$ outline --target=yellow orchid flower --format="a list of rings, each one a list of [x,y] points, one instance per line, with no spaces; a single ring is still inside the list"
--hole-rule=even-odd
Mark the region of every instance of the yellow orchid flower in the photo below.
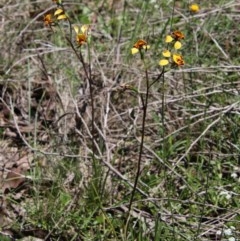
[[[57,20],[60,20],[67,19],[67,15],[65,14],[63,9],[62,8],[59,8],[54,12],[54,16],[57,16]]]
[[[177,63],[177,66],[181,66],[184,65],[184,61],[182,56],[179,54],[173,54],[173,60],[176,65]]]
[[[48,13],[50,14],[47,14],[45,15],[43,20],[45,25],[46,26],[51,26],[54,22],[52,16],[52,14]]]
[[[178,66],[180,66],[184,65],[184,61],[182,56],[179,54],[173,54],[172,57],[172,62]],[[167,59],[162,59],[159,61],[159,65],[161,66],[165,66],[169,64],[171,62]],[[167,58],[171,57],[171,52],[168,50],[164,50],[162,53],[163,56]]]
[[[141,39],[139,40],[134,44],[132,50],[131,48],[131,53],[134,54],[138,53],[140,49],[146,49],[144,50],[150,49],[150,45],[148,45],[146,41]]]
[[[181,48],[182,46],[181,42],[180,41],[176,41],[174,44],[174,48],[177,50]]]
[[[192,4],[189,6],[189,10],[193,13],[195,13],[199,12],[200,8],[198,4]]]
[[[87,32],[89,28],[89,26],[87,25],[82,25],[81,30],[82,31],[79,31],[79,27],[75,25],[73,27],[76,34],[76,41],[79,46],[84,45],[82,44],[87,43]]]
[[[171,56],[171,52],[168,50],[164,50],[162,53],[163,56],[166,57],[170,57]]]

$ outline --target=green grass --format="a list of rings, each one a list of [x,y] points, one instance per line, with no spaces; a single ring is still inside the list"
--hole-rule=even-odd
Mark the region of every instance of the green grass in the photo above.
[[[61,31],[56,27],[50,28],[42,26],[43,11],[55,5],[51,2],[9,1],[1,7],[3,22],[0,38],[2,49],[0,56],[0,104],[1,130],[0,141],[1,151],[0,166],[2,171],[0,182],[3,188],[1,193],[0,240],[10,240],[9,236],[24,241],[28,237],[35,237],[44,240],[91,240],[154,241],[217,240],[226,241],[233,237],[238,241],[240,234],[239,177],[240,134],[239,95],[240,91],[239,72],[239,41],[238,28],[240,21],[237,14],[240,4],[235,1],[202,1],[199,14],[191,14],[188,9],[189,1],[157,1],[127,1],[124,7],[110,9],[109,1],[86,1],[79,3],[67,2],[65,8],[74,24],[91,24],[91,40],[88,51],[86,45],[81,47],[84,60],[91,63],[94,110],[94,130],[92,126],[92,113],[89,83],[81,63],[64,37],[64,33],[69,33],[69,27],[66,21],[61,21]],[[165,36],[177,29],[185,34],[181,51],[186,64],[180,68],[165,67],[166,73],[150,88],[145,129],[142,129],[143,108],[139,92],[145,96],[146,84],[144,67],[139,55],[130,55],[130,49],[139,38],[147,41],[152,46],[144,55],[150,81],[154,80],[162,70],[158,63],[162,56],[161,52],[167,46],[164,42]],[[26,175],[25,182],[16,188],[3,192],[8,171],[20,163],[21,158],[28,158],[31,167],[21,175]],[[142,131],[145,135],[139,179],[130,214],[129,208],[137,167]],[[226,233],[231,226],[232,234]],[[74,32],[73,41],[75,47]]]

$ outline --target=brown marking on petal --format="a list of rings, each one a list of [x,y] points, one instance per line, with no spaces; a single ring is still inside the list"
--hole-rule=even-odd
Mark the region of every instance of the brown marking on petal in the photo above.
[[[185,37],[184,35],[181,31],[175,30],[177,31],[172,32],[172,36],[176,41],[182,39],[186,38]]]
[[[87,36],[85,34],[81,33],[76,36],[76,40],[79,45],[81,45],[87,42]]]
[[[51,26],[53,24],[52,15],[53,14],[46,14],[44,17],[44,22],[45,26]]]
[[[145,46],[147,46],[147,42],[143,40],[142,41],[141,39],[137,41],[133,46],[134,48],[141,49]]]

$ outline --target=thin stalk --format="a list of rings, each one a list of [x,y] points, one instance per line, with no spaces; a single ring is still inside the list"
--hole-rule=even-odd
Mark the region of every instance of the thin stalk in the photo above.
[[[94,148],[94,141],[95,125],[94,127],[95,113],[94,99],[93,88],[92,75],[91,66],[91,56],[89,43],[87,44],[88,52],[88,77],[90,78],[88,78],[90,94],[91,110],[91,136],[92,134],[91,140],[93,160],[94,162],[95,158],[94,153],[95,153]]]
[[[93,158],[94,160],[94,145],[95,147],[94,140],[94,135],[95,129],[94,125],[95,113],[94,101],[93,90],[92,78],[91,74],[91,70],[90,61],[88,68],[83,58],[81,50],[79,51],[77,51],[72,42],[70,38],[66,36],[66,39],[69,44],[77,57],[80,63],[82,63],[84,73],[88,81],[89,87],[90,97],[91,113],[91,141]],[[90,55],[89,46],[88,44],[88,56],[89,54]],[[91,60],[90,56],[89,57],[89,61]]]
[[[91,82],[89,76],[86,64],[84,61],[81,51],[78,52],[74,46],[72,42],[69,38],[69,37],[66,36],[66,39],[69,44],[73,50],[79,61],[82,63],[84,72],[86,77],[87,78],[89,82]]]
[[[130,200],[128,210],[127,220],[125,228],[125,238],[127,241],[127,233],[129,225],[130,216],[133,202],[137,187],[138,181],[140,176],[141,166],[143,151],[144,144],[145,130],[146,121],[147,111],[148,101],[149,97],[150,83],[149,79],[148,70],[144,61],[143,57],[143,53],[140,52],[142,61],[143,61],[145,69],[146,86],[146,90],[145,99],[143,94],[140,94],[141,101],[142,103],[142,107],[143,113],[141,131],[142,129],[141,138],[139,152],[138,160],[137,165],[137,169],[135,177],[133,189],[132,191]]]
[[[140,98],[141,100],[143,113],[141,131],[142,129],[140,143],[138,160],[137,165],[137,169],[135,177],[133,189],[132,191],[128,209],[127,222],[126,221],[125,231],[124,236],[125,234],[125,240],[127,240],[127,233],[129,225],[130,216],[134,198],[135,194],[137,190],[137,186],[140,175],[142,158],[143,154],[144,142],[145,132],[146,120],[148,104],[150,89],[153,84],[160,80],[163,75],[164,77],[164,67],[161,72],[157,77],[156,79],[151,82],[150,82],[149,78],[148,69],[144,60],[144,56],[142,52],[140,50],[141,60],[143,61],[145,70],[146,88],[146,92],[145,96],[142,94],[140,94]]]
[[[82,54],[81,49],[78,52],[74,45],[71,39],[72,39],[72,26],[71,22],[68,17],[67,19],[69,24],[69,31],[70,37],[69,37],[65,35],[65,37],[68,43],[74,52],[79,61],[82,65],[83,67],[84,73],[88,81],[89,87],[90,96],[91,114],[91,147],[93,158],[94,161],[94,152],[95,154],[94,148],[95,144],[94,143],[94,137],[95,129],[94,125],[95,113],[94,103],[93,88],[92,82],[91,67],[91,59],[90,52],[89,43],[87,43],[88,53],[88,68],[85,62]],[[63,5],[61,4],[62,9],[65,11]]]

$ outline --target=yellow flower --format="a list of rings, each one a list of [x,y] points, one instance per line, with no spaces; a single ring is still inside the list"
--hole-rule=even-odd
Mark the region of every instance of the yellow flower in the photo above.
[[[51,26],[54,22],[52,18],[52,14],[46,14],[44,17],[44,21],[43,19],[45,26]]]
[[[180,66],[184,65],[184,61],[182,56],[179,54],[174,54],[172,55],[172,59],[171,63],[172,62],[178,66]],[[165,66],[169,64],[171,62],[167,59],[162,59],[159,61],[159,65],[161,66]],[[162,53],[163,56],[167,58],[171,57],[171,52],[168,50],[164,50]]]
[[[87,34],[87,33],[89,29],[89,25],[85,25],[87,24],[83,25],[82,25],[81,29],[82,33]]]
[[[165,59],[161,59],[159,62],[160,67],[161,66],[165,66],[169,64],[169,60]]]
[[[165,66],[169,64],[169,60],[167,59],[162,59],[159,61],[159,65],[161,66]],[[164,50],[162,53],[163,56],[167,58],[171,57],[171,52],[168,50]]]
[[[174,48],[177,50],[181,48],[182,46],[181,42],[180,41],[176,41],[174,44]]]
[[[171,35],[167,35],[165,41],[167,43],[169,43],[173,41],[173,39]]]
[[[163,56],[166,57],[170,57],[171,56],[171,52],[168,50],[164,50],[162,53]]]
[[[173,60],[176,65],[177,63],[177,66],[181,66],[184,65],[184,61],[182,56],[179,54],[173,54]]]
[[[87,43],[87,36],[85,34],[81,33],[79,33],[78,35],[77,33],[76,40],[79,45],[81,45],[85,43]]]
[[[162,55],[166,58],[164,58],[159,61],[159,65],[161,66],[165,66],[171,63],[175,65],[180,66],[184,65],[184,61],[182,56],[181,55],[176,53],[172,55],[170,51],[167,49],[162,52]],[[173,32],[172,33],[172,34],[166,36],[165,41],[166,43],[170,43],[173,42],[173,46],[176,51],[182,47],[182,43],[178,40],[184,39],[185,37],[183,33],[177,30]]]
[[[67,17],[63,10],[64,9],[59,8],[54,12],[54,16],[57,16],[57,20],[67,19]]]
[[[73,27],[75,31],[76,35],[76,41],[79,46],[84,45],[82,44],[87,43],[87,37],[88,39],[87,32],[89,28],[89,26],[88,25],[84,25],[81,27],[81,31],[80,33],[79,28],[80,27],[76,26]]]
[[[131,53],[134,54],[138,53],[140,49],[144,49],[146,50],[150,48],[150,47],[145,40],[141,40],[141,39],[139,40],[134,44],[132,50],[131,48]]]
[[[183,33],[179,31],[174,31],[171,35],[167,35],[165,39],[166,44],[167,43],[170,43],[174,41],[175,41],[174,46],[175,49],[177,50],[181,48],[182,46],[181,42],[178,40],[183,39],[185,38],[183,37],[185,37]]]
[[[195,13],[199,12],[200,8],[198,4],[192,4],[189,6],[189,10],[193,13]]]
[[[54,16],[58,15],[64,12],[63,9],[59,8],[54,12]]]

